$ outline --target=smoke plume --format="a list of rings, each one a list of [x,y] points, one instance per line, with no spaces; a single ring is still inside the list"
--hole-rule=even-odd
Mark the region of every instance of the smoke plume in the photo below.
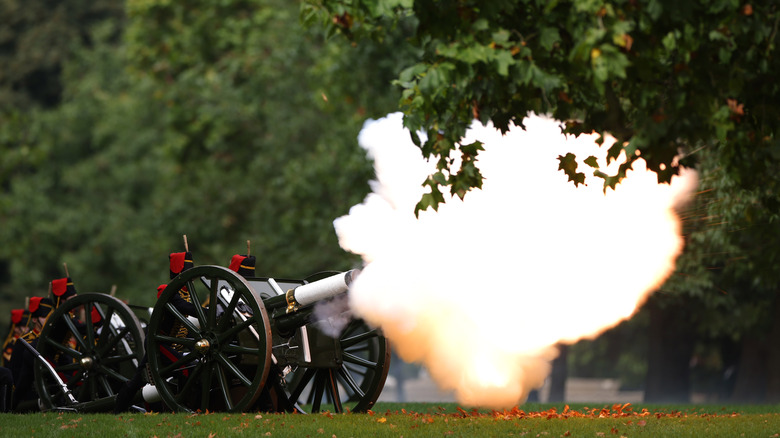
[[[412,142],[399,114],[392,114],[382,120],[366,122],[358,140],[375,164],[376,178],[366,199],[333,223],[343,249],[361,255],[366,265],[349,290],[350,308],[369,323],[381,327],[403,360],[422,363],[442,389],[453,390],[460,404],[502,409],[523,402],[531,390],[542,386],[557,352],[554,345],[593,337],[630,316],[650,293],[671,273],[682,245],[674,207],[696,184],[692,171],[675,178],[671,185],[658,185],[656,175],[644,169],[641,160],[615,190],[602,191],[602,180],[592,177],[577,189],[558,168],[557,157],[573,151],[581,162],[591,154],[601,158],[614,139],[607,138],[602,149],[595,144],[596,135],[573,137],[562,136],[559,122],[534,115],[525,119],[526,131],[516,126],[503,136],[493,128],[474,123],[463,143],[479,139],[486,145],[477,163],[485,178],[482,190],[473,190],[463,199],[451,198],[436,211],[427,210],[414,217],[414,207],[423,194],[422,182],[434,169]]]

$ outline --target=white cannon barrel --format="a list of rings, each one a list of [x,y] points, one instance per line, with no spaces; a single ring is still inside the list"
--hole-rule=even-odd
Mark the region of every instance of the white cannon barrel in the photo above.
[[[346,272],[338,274],[318,280],[314,282],[299,286],[292,290],[288,291],[287,296],[288,304],[293,305],[295,304],[303,306],[336,296],[347,291],[354,278],[358,275],[359,270],[351,270]]]

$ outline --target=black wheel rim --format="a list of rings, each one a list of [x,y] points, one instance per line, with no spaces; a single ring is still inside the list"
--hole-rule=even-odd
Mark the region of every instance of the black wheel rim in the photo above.
[[[61,381],[65,384],[76,401],[75,405],[67,396],[58,379],[54,377],[48,368],[39,361],[35,362],[35,383],[43,409],[70,407],[80,410],[89,410],[91,405],[105,407],[111,405],[104,402],[113,398],[127,381],[132,378],[143,356],[144,337],[140,322],[127,305],[112,296],[98,293],[79,294],[68,300],[51,313],[38,338],[36,348],[43,358],[53,367]]]
[[[271,336],[267,312],[260,298],[244,279],[230,270],[217,266],[199,266],[186,271],[171,281],[160,296],[151,316],[147,338],[148,358],[152,378],[163,401],[173,411],[200,412],[216,411],[240,412],[251,406],[261,393],[269,372]],[[192,320],[177,310],[172,301],[183,287],[187,288],[196,312]],[[167,322],[171,320],[187,330],[186,336],[178,337],[170,332],[166,333]]]
[[[334,367],[300,367],[286,376],[286,387],[290,400],[306,407],[312,412],[330,411],[335,413],[350,412],[365,412],[373,406],[380,394],[388,373],[390,362],[390,348],[388,342],[379,329],[370,328],[365,322],[359,319],[354,319],[344,329],[339,337],[338,345],[341,350],[342,363]],[[318,330],[315,325],[307,325],[307,331]]]

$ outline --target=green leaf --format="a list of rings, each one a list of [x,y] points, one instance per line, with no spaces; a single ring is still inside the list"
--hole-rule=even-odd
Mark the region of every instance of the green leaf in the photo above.
[[[595,156],[590,156],[584,160],[584,163],[588,165],[593,168],[597,168],[596,169],[600,167]]]
[[[484,151],[484,144],[480,141],[475,141],[467,145],[462,145],[458,148],[462,151],[461,152],[469,156],[474,157],[481,151]]]
[[[439,204],[444,203],[444,197],[438,186],[429,179],[423,185],[430,187],[431,192],[424,194],[415,207],[415,216],[419,217],[419,212],[431,208],[437,212]]]
[[[540,44],[542,48],[548,51],[552,50],[557,42],[561,39],[558,29],[555,27],[542,27],[540,33]]]
[[[515,63],[515,61],[511,54],[508,50],[501,50],[496,53],[494,58],[497,66],[497,71],[499,75],[505,77],[509,75],[509,67]]]
[[[578,186],[580,184],[584,184],[585,174],[577,171],[578,164],[577,164],[575,155],[571,153],[568,153],[564,156],[558,156],[559,164],[558,170],[563,170],[568,177],[568,181],[574,182],[575,186]]]

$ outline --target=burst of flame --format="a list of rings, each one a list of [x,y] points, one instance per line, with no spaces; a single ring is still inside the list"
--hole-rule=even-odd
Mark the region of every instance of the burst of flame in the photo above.
[[[695,175],[688,171],[668,185],[658,185],[655,174],[646,170],[641,159],[621,185],[604,193],[600,179],[590,178],[586,187],[575,188],[557,168],[557,157],[573,151],[581,161],[591,155],[602,157],[614,139],[608,138],[600,149],[594,136],[566,137],[560,133],[559,122],[531,115],[524,121],[527,131],[515,127],[503,136],[495,129],[474,124],[463,142],[479,139],[486,145],[477,162],[485,178],[482,190],[473,191],[463,199],[450,199],[436,211],[428,210],[414,217],[414,207],[424,193],[420,184],[433,169],[403,130],[400,113],[383,119],[366,123],[358,139],[375,163],[377,180],[371,182],[372,194],[334,223],[342,248],[362,256],[366,264],[350,290],[350,307],[371,324],[381,326],[403,360],[423,363],[441,388],[453,391],[461,404],[505,409],[523,401],[531,390],[542,386],[557,351],[553,345],[595,336],[628,317],[671,272],[682,245],[674,207],[695,186]]]

